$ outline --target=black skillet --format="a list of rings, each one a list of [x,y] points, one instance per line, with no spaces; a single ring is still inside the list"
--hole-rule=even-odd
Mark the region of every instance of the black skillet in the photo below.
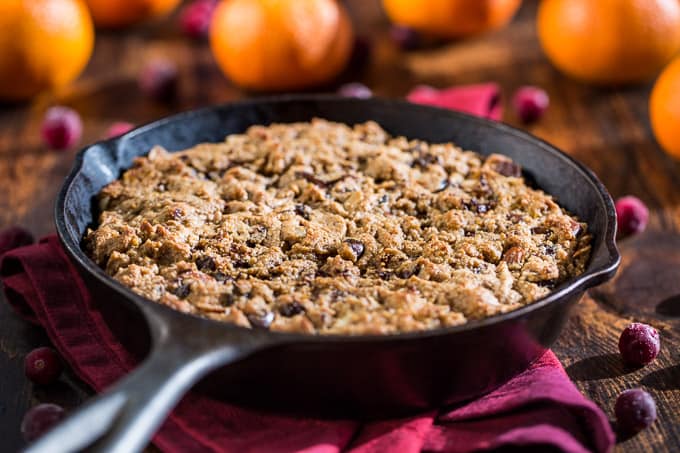
[[[32,452],[53,452],[87,450],[126,453],[143,448],[180,398],[200,380],[195,390],[229,402],[282,412],[321,416],[370,418],[402,415],[470,399],[490,391],[527,367],[557,338],[571,308],[586,290],[613,277],[620,259],[614,242],[616,226],[615,211],[609,194],[591,171],[550,145],[509,126],[450,111],[383,99],[361,100],[311,95],[247,101],[180,114],[134,130],[120,138],[92,145],[79,153],[56,202],[56,229],[65,249],[77,266],[108,323],[130,349],[143,356],[146,343],[153,345],[142,365],[106,392],[88,402],[67,420],[28,449]],[[87,227],[96,222],[95,195],[130,166],[134,157],[147,153],[152,146],[159,144],[170,150],[181,150],[202,142],[221,141],[228,134],[242,132],[250,125],[311,120],[314,116],[351,124],[374,119],[390,133],[435,142],[453,142],[483,154],[504,153],[522,165],[528,180],[556,197],[559,203],[588,223],[593,239],[593,254],[585,274],[560,285],[546,297],[517,311],[453,328],[398,335],[374,336],[310,336],[246,329],[180,313],[140,297],[106,275],[81,249],[81,240]]]

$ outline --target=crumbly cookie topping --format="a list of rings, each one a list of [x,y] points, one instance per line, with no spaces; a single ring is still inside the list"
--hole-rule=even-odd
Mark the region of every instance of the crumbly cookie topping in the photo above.
[[[498,153],[485,158],[450,143],[433,144],[391,136],[373,121],[351,126],[317,119],[311,122],[250,127],[246,133],[228,136],[223,143],[202,144],[185,151],[170,154],[158,146],[99,194],[101,213],[98,227],[86,234],[86,245],[92,258],[110,275],[143,296],[181,311],[254,328],[322,334],[384,334],[452,326],[516,309],[547,294],[557,283],[583,273],[590,254],[590,238],[585,225],[560,208],[549,195],[525,185],[519,165]]]

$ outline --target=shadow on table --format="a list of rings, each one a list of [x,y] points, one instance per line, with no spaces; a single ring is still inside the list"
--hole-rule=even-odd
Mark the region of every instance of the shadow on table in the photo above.
[[[574,363],[566,368],[567,373],[571,379],[576,381],[597,380],[618,377],[629,373],[636,370],[624,367],[619,354],[610,353],[586,358]]]
[[[641,379],[641,384],[659,390],[676,390],[680,389],[680,365],[673,366],[654,371],[648,374]]]
[[[661,315],[668,317],[676,318],[680,317],[680,295],[676,295],[665,299],[659,303],[656,307],[656,312]]]
[[[637,433],[623,430],[618,426],[618,422],[615,420],[609,420],[616,437],[616,444],[620,444],[629,440],[637,435]]]

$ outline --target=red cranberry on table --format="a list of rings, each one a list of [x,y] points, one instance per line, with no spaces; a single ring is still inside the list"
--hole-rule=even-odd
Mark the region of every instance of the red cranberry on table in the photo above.
[[[46,113],[42,124],[41,131],[42,138],[46,145],[55,150],[62,150],[70,148],[77,144],[81,140],[83,126],[79,114],[74,110],[67,107],[60,106],[56,106],[50,108]]]
[[[342,85],[338,90],[338,94],[345,97],[352,97],[362,99],[366,99],[372,97],[372,91],[366,86],[360,83],[355,82]]]
[[[523,123],[528,124],[536,121],[542,117],[549,105],[549,97],[546,91],[540,88],[533,86],[525,86],[518,89],[513,96],[513,106],[517,115]]]
[[[135,126],[134,124],[127,122],[115,122],[108,128],[104,136],[107,139],[117,137],[126,133],[133,129]]]
[[[615,404],[615,414],[619,430],[624,433],[629,434],[634,434],[647,428],[654,422],[657,416],[655,400],[645,391],[640,388],[623,391],[619,396]]]
[[[141,90],[145,95],[152,99],[159,101],[168,101],[172,100],[176,97],[178,86],[178,69],[175,63],[169,60],[163,59],[154,59],[147,64],[141,71],[138,82]]]
[[[32,382],[43,385],[49,384],[53,382],[58,378],[62,371],[63,367],[61,360],[57,352],[50,348],[46,347],[42,347],[33,350],[26,356],[24,364],[25,374]]]
[[[632,196],[625,196],[618,199],[615,206],[616,210],[618,226],[618,231],[621,236],[627,236],[643,232],[646,228],[649,217],[649,213],[648,209],[642,201],[636,197]]]
[[[626,365],[639,367],[649,364],[658,356],[660,349],[660,338],[657,330],[648,325],[640,323],[633,323],[624,329],[619,340],[619,350],[623,360]]]
[[[40,404],[30,409],[25,415],[21,424],[21,433],[26,442],[31,442],[41,436],[65,418],[65,412],[63,408],[54,404]]]
[[[193,39],[199,40],[207,38],[213,13],[217,4],[217,0],[195,0],[183,8],[180,15],[180,26],[185,35]]]

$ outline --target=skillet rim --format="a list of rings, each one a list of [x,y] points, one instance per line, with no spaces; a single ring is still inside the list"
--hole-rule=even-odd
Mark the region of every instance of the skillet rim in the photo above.
[[[181,312],[141,296],[108,275],[85,254],[78,242],[71,239],[66,220],[66,200],[74,186],[75,179],[83,170],[85,157],[88,152],[102,146],[116,147],[124,140],[176,122],[183,122],[224,108],[301,102],[376,103],[388,108],[418,110],[424,114],[446,116],[453,120],[460,119],[497,130],[525,141],[535,148],[553,155],[580,172],[596,191],[605,207],[606,228],[601,249],[595,252],[608,254],[604,263],[572,279],[566,281],[548,294],[534,302],[512,311],[450,327],[400,333],[357,335],[323,334],[313,335],[262,330],[257,330],[258,334],[270,337],[272,342],[317,344],[334,343],[389,343],[430,338],[467,332],[515,320],[551,304],[567,300],[571,297],[611,278],[617,270],[621,259],[615,240],[617,224],[614,202],[605,187],[592,170],[553,145],[529,133],[506,124],[457,111],[413,103],[399,99],[375,97],[364,99],[349,98],[336,95],[311,93],[307,94],[288,94],[239,100],[182,112],[159,119],[136,128],[121,136],[93,143],[83,148],[76,154],[70,171],[61,186],[55,204],[54,213],[57,236],[68,254],[87,274],[139,307],[150,328],[152,321],[143,307],[162,314],[188,321],[209,325],[228,331],[253,334],[253,329]],[[591,258],[591,263],[596,257],[595,253]]]

